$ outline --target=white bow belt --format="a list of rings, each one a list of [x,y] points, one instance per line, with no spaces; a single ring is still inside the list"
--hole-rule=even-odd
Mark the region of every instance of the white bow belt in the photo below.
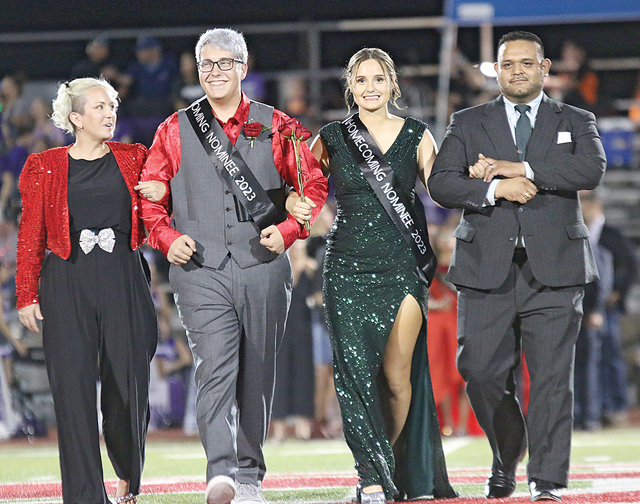
[[[110,253],[113,251],[116,240],[114,231],[110,228],[106,228],[97,233],[89,229],[83,229],[80,234],[79,243],[81,248],[85,254],[90,253],[96,244],[104,251]]]

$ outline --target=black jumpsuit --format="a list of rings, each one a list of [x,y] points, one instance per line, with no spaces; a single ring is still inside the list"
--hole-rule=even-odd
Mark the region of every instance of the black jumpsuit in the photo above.
[[[40,289],[40,302],[43,315],[43,343],[47,368],[55,407],[59,444],[64,504],[109,504],[104,485],[99,442],[96,382],[101,381],[101,408],[103,416],[103,433],[109,456],[118,477],[130,481],[130,492],[139,494],[148,419],[149,364],[157,344],[157,321],[141,253],[131,249],[131,202],[128,190],[113,154],[91,161],[69,159],[68,203],[71,238],[71,255],[66,261],[51,252],[43,262]],[[116,238],[114,250],[108,254],[97,243],[88,254],[79,247],[80,232],[84,229],[99,230],[113,228]]]

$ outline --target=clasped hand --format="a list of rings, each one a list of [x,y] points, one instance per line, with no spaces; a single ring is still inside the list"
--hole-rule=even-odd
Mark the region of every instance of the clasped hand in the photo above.
[[[269,250],[277,254],[282,254],[285,250],[285,245],[284,240],[278,228],[274,225],[271,225],[261,231],[261,235],[260,244],[264,246]]]
[[[291,193],[287,198],[285,206],[288,212],[302,225],[311,219],[312,213],[312,209],[318,206],[309,198],[305,196],[304,200],[295,193]]]
[[[137,191],[139,191],[142,196],[152,202],[157,202],[161,201],[164,196],[166,192],[166,186],[163,182],[159,181],[148,181],[144,182],[140,182],[133,188]]]
[[[474,165],[469,167],[470,176],[473,178],[483,178],[485,182],[489,183],[496,177],[512,178],[526,175],[524,163],[520,162],[514,162],[489,158],[480,153],[478,161]]]
[[[474,165],[469,167],[469,174],[471,178],[482,178],[485,182],[490,183],[494,178],[499,177],[503,178],[495,187],[495,199],[502,198],[523,204],[534,198],[537,193],[537,188],[533,182],[527,178],[524,163],[501,160],[486,157],[482,154],[479,154],[479,159]]]

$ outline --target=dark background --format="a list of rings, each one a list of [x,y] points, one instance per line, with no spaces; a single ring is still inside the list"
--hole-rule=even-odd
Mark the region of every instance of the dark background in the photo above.
[[[136,35],[149,29],[162,40],[165,49],[176,54],[193,48],[197,39],[197,32],[186,36],[162,36],[161,28],[192,27],[208,28],[226,26],[238,28],[249,25],[269,23],[311,22],[352,19],[371,19],[442,15],[443,1],[351,0],[274,1],[270,0],[152,1],[34,1],[1,0],[0,5],[0,76],[21,69],[33,80],[66,78],[71,66],[84,56],[84,49],[87,39],[104,31],[117,30],[117,36],[112,37],[112,57],[122,69],[133,59],[133,47]],[[417,30],[339,32],[322,32],[322,68],[343,67],[351,54],[364,46],[380,46],[391,54],[399,66],[419,63],[438,64],[441,37],[437,29]],[[558,59],[562,41],[569,38],[584,46],[590,58],[619,58],[640,57],[640,21],[536,26],[498,26],[493,28],[495,45],[501,35],[515,28],[530,30],[540,35],[545,44],[548,58]],[[304,68],[307,63],[306,39],[296,33],[281,31],[270,35],[247,35],[248,46],[255,57],[255,68],[259,70],[278,70]],[[601,95],[623,99],[632,95],[638,70],[632,69],[600,73]],[[479,29],[461,27],[458,31],[458,45],[471,62],[479,61]],[[55,41],[50,39],[61,35],[71,39]],[[9,41],[1,41],[2,36],[15,36]],[[22,34],[22,40],[14,42],[16,34]],[[122,34],[129,28],[130,36]],[[84,39],[80,32],[88,34]]]
[[[432,0],[312,0],[302,1],[280,0],[215,0],[205,1],[183,0],[130,0],[58,1],[44,0],[36,1],[2,0],[3,7],[0,19],[0,31],[79,29],[93,28],[98,29],[157,26],[162,27],[189,25],[213,25],[316,20],[329,20],[442,15],[442,1]]]

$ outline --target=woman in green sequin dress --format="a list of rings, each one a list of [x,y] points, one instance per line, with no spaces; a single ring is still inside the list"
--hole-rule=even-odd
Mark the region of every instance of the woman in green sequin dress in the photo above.
[[[353,454],[359,477],[358,500],[364,503],[425,496],[452,497],[456,495],[448,481],[428,367],[426,339],[427,289],[418,279],[416,272],[417,263],[408,245],[386,212],[349,152],[338,121],[322,128],[311,149],[334,181],[338,215],[328,239],[324,273],[324,299],[332,343],[335,383],[342,414],[345,438]],[[352,56],[347,69],[347,104],[351,96],[358,106],[360,119],[371,133],[407,194],[414,198],[416,175],[424,181],[428,176],[436,153],[433,140],[425,123],[413,118],[403,119],[388,113],[388,100],[395,101],[400,95],[393,60],[381,49],[364,49]]]

